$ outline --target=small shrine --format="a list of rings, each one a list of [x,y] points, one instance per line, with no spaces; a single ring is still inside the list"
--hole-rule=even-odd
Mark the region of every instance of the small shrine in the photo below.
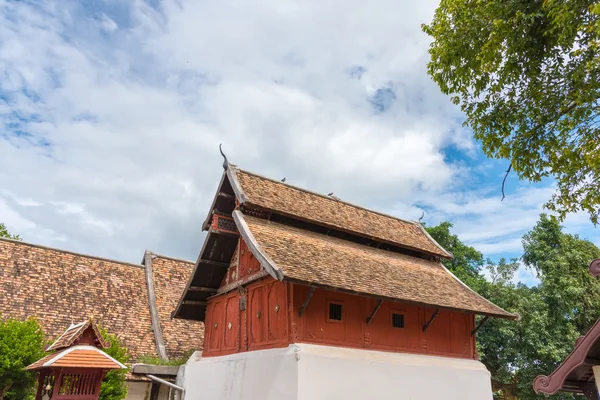
[[[126,369],[124,365],[105,353],[102,349],[107,347],[107,343],[103,339],[94,321],[91,317],[87,321],[77,324],[73,324],[54,342],[45,351],[53,352],[27,367],[27,370],[39,371],[38,385],[35,400],[93,400],[98,399],[102,380],[109,370]]]

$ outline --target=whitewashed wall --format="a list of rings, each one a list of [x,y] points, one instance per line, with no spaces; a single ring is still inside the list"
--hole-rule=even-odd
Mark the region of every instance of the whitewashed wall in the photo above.
[[[286,348],[249,352],[219,357],[201,358],[201,353],[195,353],[181,371],[178,381],[186,390],[185,400],[215,399],[224,400],[328,400],[332,399],[355,400],[373,399],[450,400],[492,400],[490,374],[480,361],[385,352],[303,344],[293,344]]]

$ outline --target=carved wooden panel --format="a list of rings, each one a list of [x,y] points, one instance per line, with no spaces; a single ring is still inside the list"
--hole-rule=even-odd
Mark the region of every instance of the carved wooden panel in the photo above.
[[[282,282],[272,282],[267,285],[268,297],[268,341],[276,341],[287,340],[288,333],[287,326],[287,295],[286,284]]]
[[[239,342],[239,303],[238,296],[234,295],[227,298],[225,302],[225,314],[226,316],[223,329],[225,334],[223,349],[226,350],[237,350]]]
[[[240,241],[239,262],[238,276],[237,279],[239,280],[243,279],[248,276],[259,272],[261,267],[259,262],[248,248],[244,241]]]
[[[264,343],[267,341],[267,330],[268,316],[266,312],[265,289],[264,285],[248,289],[248,317],[249,343],[249,349],[256,345]]]
[[[204,329],[210,329],[211,331],[210,338],[211,336],[210,349],[214,351],[218,351],[222,349],[223,346],[225,318],[225,300],[221,299],[213,304],[213,311],[211,321],[211,326]]]

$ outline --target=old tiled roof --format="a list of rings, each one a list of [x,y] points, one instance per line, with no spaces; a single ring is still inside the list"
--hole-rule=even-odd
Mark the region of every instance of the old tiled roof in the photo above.
[[[31,370],[52,367],[96,368],[109,369],[125,369],[126,367],[100,349],[92,346],[74,346],[46,356],[25,368]]]
[[[245,215],[238,211],[233,212],[240,232],[248,244],[254,247],[252,251],[263,266],[279,279],[340,290],[358,294],[405,301],[445,308],[470,311],[478,314],[509,318],[516,317],[485,299],[467,287],[439,263],[394,252],[386,251],[363,245]]]
[[[87,328],[91,326],[95,334],[97,340],[100,347],[105,348],[107,347],[107,343],[103,339],[101,334],[96,325],[92,318],[77,324],[71,324],[64,333],[61,334],[45,351],[51,351],[60,349],[71,346],[78,338],[80,338]]]
[[[53,339],[60,335],[72,322],[84,320],[92,314],[100,327],[118,336],[135,361],[142,356],[157,356],[156,344],[150,316],[144,266],[110,260],[0,238],[0,314],[4,317],[26,318],[33,316],[42,324],[46,338]],[[179,357],[191,350],[202,349],[204,329],[202,322],[171,320],[169,312],[174,308],[195,264],[154,254],[153,259],[153,276],[161,329],[169,357]]]
[[[267,178],[230,166],[229,173],[232,179],[232,185],[241,204],[255,206],[285,215],[308,221],[343,231],[348,231],[366,237],[446,258],[452,258],[450,254],[436,243],[426,232],[418,222],[407,221],[369,210],[326,196],[321,195]]]

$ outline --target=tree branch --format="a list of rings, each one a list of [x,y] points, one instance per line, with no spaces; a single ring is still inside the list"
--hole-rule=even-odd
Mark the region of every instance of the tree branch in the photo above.
[[[505,184],[507,177],[510,172],[512,168],[512,163],[511,163],[506,171],[504,178],[502,182],[502,197],[501,201],[503,201],[505,197],[505,193],[504,190]]]

